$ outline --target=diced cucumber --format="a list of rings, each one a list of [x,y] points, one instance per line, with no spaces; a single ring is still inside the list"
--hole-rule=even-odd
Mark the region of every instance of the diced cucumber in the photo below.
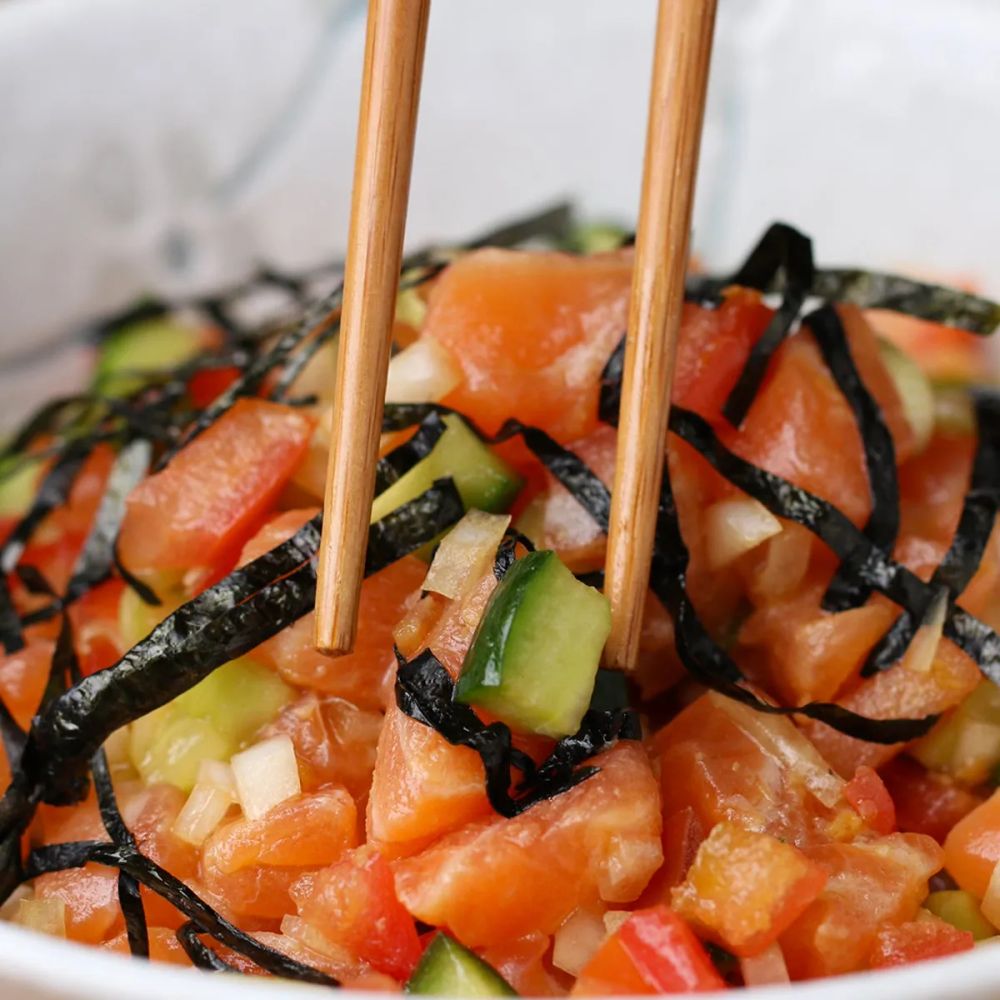
[[[431,452],[388,489],[375,498],[372,509],[372,523],[429,489],[436,479],[449,476],[453,478],[466,509],[480,509],[491,513],[502,512],[510,505],[521,485],[521,480],[503,460],[493,454],[458,415],[448,415],[443,418],[447,428]]]
[[[453,997],[472,997],[517,996],[516,991],[487,963],[445,933],[439,932],[430,943],[405,988],[407,993]]]
[[[994,936],[997,932],[993,926],[982,914],[978,899],[971,893],[961,890],[942,890],[930,894],[924,902],[924,907],[933,914],[960,930],[971,932],[976,940],[983,940]]]
[[[577,580],[552,551],[536,551],[515,562],[492,595],[463,664],[455,695],[457,701],[480,706],[516,728],[557,738],[576,732],[591,699],[602,650],[611,627],[608,600],[598,591]]]
[[[932,437],[935,421],[935,406],[934,393],[928,377],[914,359],[890,341],[880,339],[879,347],[882,360],[894,384],[901,401],[904,415],[916,438],[916,451],[922,451]]]
[[[11,517],[23,515],[29,508],[34,497],[38,483],[40,467],[37,461],[23,462],[20,456],[14,456],[0,463],[0,517]]]
[[[591,223],[578,226],[573,230],[568,239],[569,248],[584,255],[614,251],[623,245],[628,234],[625,229],[613,223]]]
[[[417,287],[402,289],[397,295],[395,317],[396,321],[409,326],[416,330],[421,329],[427,310],[427,305]]]
[[[130,728],[129,751],[133,765],[146,782],[164,781],[173,784],[185,791],[190,791],[196,781],[201,762],[206,759],[227,760],[245,744],[292,699],[293,690],[268,668],[249,659],[240,658],[222,666],[190,690],[166,705],[133,723]]]
[[[141,388],[149,374],[174,367],[198,354],[204,348],[204,338],[201,331],[168,318],[156,318],[135,323],[114,332],[102,343],[95,375],[94,391],[111,396],[126,396]]]
[[[950,714],[937,724],[929,734],[913,744],[909,752],[928,769],[949,774],[964,783],[972,785],[986,781],[1000,762],[1000,687],[985,678],[970,695]]]

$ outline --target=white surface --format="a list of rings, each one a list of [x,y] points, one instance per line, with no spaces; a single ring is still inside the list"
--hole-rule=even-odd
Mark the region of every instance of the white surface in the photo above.
[[[337,256],[344,245],[362,32],[358,3],[343,0],[8,0],[0,11],[0,422],[36,394],[68,387],[80,377],[82,354],[70,350],[33,382],[33,365],[10,361],[40,348],[75,320],[119,306],[146,289],[176,294],[235,280],[260,258],[293,268]],[[723,0],[696,218],[696,247],[719,267],[734,263],[772,217],[785,218],[814,235],[820,261],[920,266],[978,276],[1000,294],[999,200],[1000,2],[981,0]],[[434,0],[410,214],[408,242],[462,235],[568,193],[589,213],[631,219],[637,197],[654,0]],[[150,967],[0,926],[0,994],[4,1000],[270,998],[294,988]],[[760,992],[759,998],[890,1000],[991,1000],[1000,995],[1000,953],[983,947],[971,955],[894,972]]]

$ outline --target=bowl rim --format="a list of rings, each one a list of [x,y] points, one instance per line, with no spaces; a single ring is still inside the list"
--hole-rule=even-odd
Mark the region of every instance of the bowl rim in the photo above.
[[[143,1000],[245,1000],[275,1000],[274,979],[213,975],[156,962],[142,968],[124,963],[124,956],[109,953],[100,948],[48,937],[11,924],[0,924],[0,995],[31,1000],[134,1000],[140,977]],[[753,988],[749,994],[756,1000],[838,1000],[847,995],[859,1000],[942,1000],[947,997],[985,998],[1000,995],[1000,962],[992,944],[984,944],[967,953],[898,968],[784,985]],[[347,1000],[370,1000],[371,992],[343,989],[338,995]],[[733,996],[732,990],[724,993],[700,994],[708,1000]],[[282,984],[304,989],[306,984],[287,984]]]

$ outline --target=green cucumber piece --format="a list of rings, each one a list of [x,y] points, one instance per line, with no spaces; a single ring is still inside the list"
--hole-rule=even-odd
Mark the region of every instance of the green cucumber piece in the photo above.
[[[976,941],[994,937],[998,932],[981,912],[979,901],[973,894],[962,890],[942,890],[931,893],[924,902],[924,908],[946,922],[960,930],[971,932]]]
[[[405,987],[406,993],[458,997],[517,996],[516,992],[505,979],[483,960],[445,933],[439,932],[430,943]]]
[[[175,367],[201,352],[204,346],[204,339],[201,331],[168,318],[158,318],[132,324],[114,332],[101,344],[94,384],[95,391],[105,396],[127,396],[141,388],[150,374]]]
[[[40,467],[38,461],[24,461],[21,455],[14,455],[0,463],[0,517],[18,517],[27,512],[35,496],[39,479]]]
[[[375,498],[372,509],[372,524],[429,489],[435,480],[444,477],[452,477],[466,509],[479,509],[492,513],[503,512],[508,508],[521,486],[521,479],[508,465],[488,448],[460,417],[450,414],[443,418],[446,429],[431,452],[388,489]]]
[[[189,792],[195,783],[201,762],[206,759],[227,760],[253,738],[261,727],[271,721],[292,698],[294,692],[269,668],[252,660],[241,658],[223,665],[198,684],[166,705],[132,723],[129,734],[129,755],[135,769],[146,782],[167,782]]]
[[[575,733],[590,703],[602,650],[610,630],[610,613],[607,599],[600,592],[576,579],[553,551],[536,551],[515,562],[491,596],[466,656],[456,688],[455,699],[462,703],[480,706],[515,728],[557,738]]]

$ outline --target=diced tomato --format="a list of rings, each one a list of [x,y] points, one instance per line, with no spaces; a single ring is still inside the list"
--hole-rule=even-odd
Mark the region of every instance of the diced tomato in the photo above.
[[[877,834],[886,835],[894,831],[896,827],[896,815],[894,803],[887,788],[877,772],[866,766],[862,765],[845,787],[845,797],[869,827]]]
[[[702,992],[724,989],[726,984],[719,975],[702,945],[682,919],[664,905],[633,913],[617,931],[602,946],[581,972],[572,991],[572,996],[607,996]]]
[[[392,872],[388,864],[377,852],[362,848],[321,872],[302,878],[290,891],[302,919],[316,926],[327,939],[376,969],[400,980],[406,980],[418,962],[422,951],[414,921],[397,899]]]
[[[181,966],[190,966],[191,962],[176,936],[174,929],[164,927],[152,926],[148,928],[149,944],[149,956],[153,961],[164,962]],[[126,932],[122,931],[102,945],[105,949],[125,955],[131,954]]]
[[[767,834],[744,829],[732,823],[724,822],[717,825],[701,845],[684,881],[672,893],[673,908],[681,917],[737,955],[747,958],[759,953],[772,943],[817,897],[827,881],[827,872],[796,848]]]
[[[32,718],[38,709],[45,689],[55,643],[50,639],[30,636],[21,650],[5,655],[0,652],[0,697],[19,725],[24,729],[28,728]]]
[[[97,444],[88,455],[74,481],[67,498],[67,502],[53,510],[38,528],[39,541],[47,541],[55,534],[84,537],[89,530],[105,490],[108,477],[115,460],[115,453],[107,444]]]
[[[165,469],[143,481],[130,495],[119,539],[120,558],[132,571],[144,571],[230,565],[276,499],[305,450],[314,424],[311,418],[300,410],[259,399],[241,399],[221,418],[184,448]]]
[[[117,872],[94,864],[89,864],[80,869],[70,869],[38,876],[33,882],[35,894],[40,899],[61,898],[65,905],[67,937],[71,940],[89,944],[98,944],[110,935],[117,934],[123,923],[117,894]]]
[[[811,846],[804,853],[828,871],[828,882],[819,896],[781,937],[781,945],[792,980],[845,973],[866,967],[878,930],[883,926],[913,920],[928,890],[927,881],[941,866],[942,850],[931,838],[916,834],[896,834],[874,840]]]
[[[749,829],[761,830],[800,846],[804,844],[851,837],[860,827],[860,820],[843,797],[843,781],[829,771],[829,767],[805,736],[786,718],[764,715],[711,691],[692,703],[656,734],[654,742],[660,760],[661,792],[666,816],[690,807],[703,831],[726,819]]]
[[[974,938],[971,932],[961,930],[934,916],[922,913],[920,919],[898,925],[889,924],[879,929],[871,955],[870,962],[871,968],[882,968],[908,964],[971,950],[974,946]]]
[[[232,366],[223,366],[215,368],[203,368],[193,374],[188,382],[188,393],[195,408],[205,408],[227,389],[239,378],[241,373],[239,368]]]
[[[437,926],[444,926],[469,947],[488,946],[536,932],[550,935],[578,905],[597,901],[626,902],[636,899],[662,861],[660,813],[655,779],[643,747],[626,742],[592,759],[600,772],[559,796],[540,802],[513,819],[493,818],[472,823],[448,835],[421,853],[395,862],[396,886],[401,901],[416,918]]]
[[[380,712],[364,710],[343,699],[328,696],[320,697],[314,692],[305,692],[300,698],[283,708],[276,719],[261,732],[260,739],[284,733],[293,740],[303,790],[311,791],[331,782],[344,785],[357,802],[367,797],[375,764],[376,748],[384,717]]]
[[[119,605],[125,585],[120,579],[114,578],[105,581],[87,592],[71,605],[69,612],[73,627],[74,642],[82,675],[88,676],[117,662],[125,651],[125,643],[121,635],[119,620]]]
[[[969,813],[953,827],[944,842],[945,867],[961,888],[982,899],[986,893],[994,868],[1000,860],[1000,790],[996,790],[991,797]]]
[[[410,854],[422,849],[434,839],[471,821],[485,816],[491,811],[485,789],[485,773],[479,755],[469,748],[453,746],[435,731],[406,715],[393,704],[388,707],[379,741],[368,807],[368,836],[386,853],[392,856]]]
[[[981,674],[975,662],[948,639],[942,639],[929,669],[921,662],[919,646],[913,644],[901,661],[891,668],[864,679],[838,702],[860,714],[873,718],[918,718],[952,709],[976,688],[981,679]],[[842,775],[850,777],[858,766],[880,767],[902,751],[903,744],[886,745],[867,742],[848,736],[811,719],[802,719],[801,726],[829,763]]]
[[[952,828],[983,801],[981,796],[958,785],[949,776],[929,772],[919,763],[905,755],[899,755],[883,768],[880,773],[893,800],[899,830],[927,834],[942,844]]]
[[[630,253],[581,258],[559,253],[541,253],[486,249],[462,256],[443,273],[430,295],[422,336],[432,336],[450,350],[464,381],[444,399],[493,434],[509,416],[540,427],[564,443],[587,434],[596,427],[599,375],[624,332],[631,275]]]
[[[343,788],[330,787],[323,790],[289,799],[275,806],[259,819],[240,818],[227,823],[214,832],[205,843],[202,861],[203,869],[228,874],[255,865],[308,867],[330,864],[356,843],[357,818],[354,801]]]

